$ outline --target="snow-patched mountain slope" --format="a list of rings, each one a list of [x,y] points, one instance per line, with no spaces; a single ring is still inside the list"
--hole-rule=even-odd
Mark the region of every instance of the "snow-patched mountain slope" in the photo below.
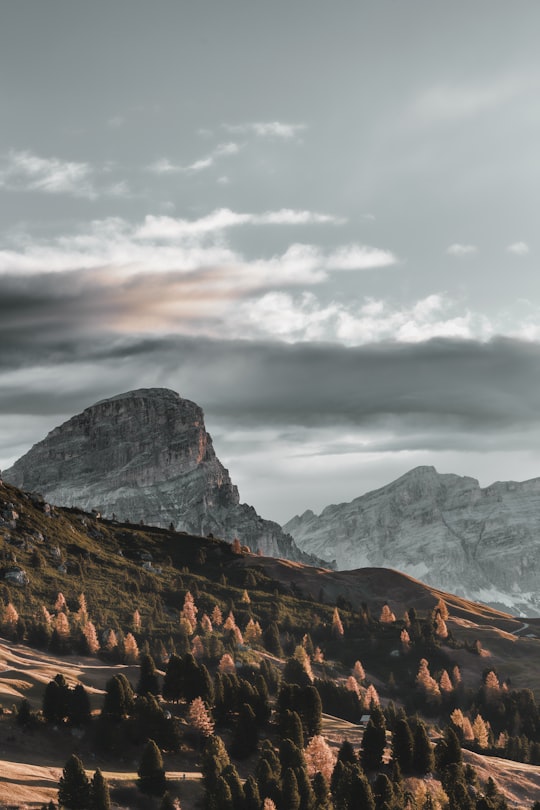
[[[466,597],[533,615],[540,615],[540,478],[522,482],[498,482],[482,489],[476,479],[450,474],[440,474],[432,467],[418,467],[388,485],[359,497],[349,503],[327,506],[319,516],[310,511],[295,517],[283,527],[304,551],[334,559],[339,570],[368,566],[381,566],[395,568],[419,578],[431,585]]]

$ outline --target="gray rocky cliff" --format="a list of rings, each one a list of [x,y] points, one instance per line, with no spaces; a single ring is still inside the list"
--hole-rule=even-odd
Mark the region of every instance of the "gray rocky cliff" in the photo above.
[[[298,549],[290,536],[276,523],[262,519],[251,506],[240,503],[238,491],[215,453],[210,435],[206,432],[202,408],[167,388],[130,391],[97,403],[53,430],[10,468],[3,473],[5,480],[24,490],[40,492],[51,503],[98,511],[108,518],[114,514],[118,519],[166,527],[172,523],[176,529],[203,535],[212,533],[230,541],[236,536],[245,544],[266,554],[309,563],[315,561]]]
[[[366,566],[392,567],[421,579],[432,586],[525,615],[540,615],[540,478],[522,482],[499,482],[482,489],[474,478],[439,473],[432,467],[418,467],[387,486],[358,497],[350,503],[328,506],[319,516],[309,511],[290,520],[283,528],[291,534],[300,548],[312,554],[324,553],[327,559],[335,559],[338,569],[349,569]]]

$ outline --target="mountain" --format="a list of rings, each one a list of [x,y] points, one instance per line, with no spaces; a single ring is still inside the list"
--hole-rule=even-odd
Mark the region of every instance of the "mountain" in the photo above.
[[[421,579],[432,586],[525,615],[540,615],[540,591],[538,583],[540,568],[540,479],[518,482],[497,482],[483,489],[474,478],[439,473],[432,467],[423,466],[414,469],[390,484],[345,503],[328,506],[319,516],[310,511],[291,519],[284,527],[303,551],[334,559],[339,570],[368,566],[392,567]]]
[[[238,490],[215,453],[210,435],[206,432],[203,411],[198,405],[167,389],[156,388],[130,391],[96,403],[53,430],[3,474],[5,480],[23,489],[40,493],[53,504],[78,507],[87,511],[94,510],[108,516],[159,526],[172,525],[176,529],[201,535],[211,533],[230,540],[237,536],[243,543],[266,554],[310,563],[319,562],[299,550],[290,536],[283,532],[277,523],[261,518],[252,506],[240,503]]]

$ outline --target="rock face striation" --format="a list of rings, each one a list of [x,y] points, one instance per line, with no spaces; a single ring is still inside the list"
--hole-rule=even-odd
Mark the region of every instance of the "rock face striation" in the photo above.
[[[278,524],[261,518],[253,507],[240,503],[238,490],[214,452],[211,436],[206,432],[202,408],[167,388],[135,390],[98,402],[53,430],[3,474],[5,480],[24,490],[40,492],[51,503],[101,512],[104,516],[165,527],[172,523],[176,529],[203,535],[211,533],[228,540],[238,537],[242,543],[265,554],[313,564],[319,561],[300,551]]]
[[[324,553],[326,559],[335,559],[338,570],[367,566],[382,566],[400,570],[424,581],[434,587],[520,614],[540,616],[540,478],[522,482],[498,482],[483,489],[475,479],[451,474],[440,474],[432,467],[418,467],[390,484],[347,503],[329,506],[318,516],[309,511],[290,520],[283,528],[291,534],[301,549],[312,554]]]

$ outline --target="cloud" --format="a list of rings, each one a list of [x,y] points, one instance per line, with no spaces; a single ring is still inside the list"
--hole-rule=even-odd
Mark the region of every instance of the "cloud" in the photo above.
[[[447,248],[446,253],[452,256],[460,257],[468,255],[476,254],[478,250],[477,246],[469,244],[453,243]]]
[[[259,137],[289,140],[294,138],[301,132],[306,129],[306,124],[302,124],[287,123],[275,121],[269,122],[247,122],[233,125],[229,124],[223,124],[223,128],[232,133],[243,134],[253,134]]]
[[[334,270],[359,270],[390,266],[396,264],[398,260],[394,254],[388,251],[357,244],[353,244],[338,249],[329,256],[327,260],[327,266]]]
[[[524,242],[520,241],[509,245],[507,248],[507,252],[519,256],[524,256],[529,254],[530,252],[529,246]]]
[[[97,196],[92,180],[92,170],[89,164],[80,162],[64,161],[57,158],[43,158],[28,151],[20,151],[12,150],[3,159],[0,166],[0,187],[14,191],[35,191],[51,194],[66,194],[93,199]]]
[[[229,327],[231,336],[276,339],[290,342],[307,341],[328,341],[350,346],[364,345],[387,340],[394,340],[406,343],[418,343],[438,337],[489,340],[493,335],[494,329],[487,317],[468,311],[463,312],[457,303],[439,294],[433,294],[422,299],[409,306],[396,306],[387,301],[370,299],[359,302],[333,302],[323,305],[312,292],[306,292],[296,297],[282,291],[271,291],[254,300],[240,302],[237,307],[242,330],[236,334],[234,322]]]
[[[336,216],[303,210],[283,209],[257,214],[235,212],[226,208],[214,210],[208,215],[195,220],[176,219],[164,216],[146,216],[144,223],[136,232],[137,239],[165,239],[172,240],[188,236],[216,232],[243,225],[295,225],[318,224],[343,224],[344,220]]]
[[[162,158],[149,165],[147,169],[152,172],[158,174],[167,174],[178,173],[193,174],[211,168],[219,158],[235,155],[239,153],[242,147],[241,145],[235,142],[220,143],[206,156],[186,165],[175,164],[166,158]]]

